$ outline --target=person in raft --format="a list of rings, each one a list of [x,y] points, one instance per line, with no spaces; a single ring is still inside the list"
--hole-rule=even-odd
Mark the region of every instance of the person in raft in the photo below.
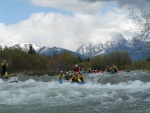
[[[64,71],[60,71],[59,75],[58,76],[59,82],[62,83],[64,79],[64,75],[65,76],[63,72]]]

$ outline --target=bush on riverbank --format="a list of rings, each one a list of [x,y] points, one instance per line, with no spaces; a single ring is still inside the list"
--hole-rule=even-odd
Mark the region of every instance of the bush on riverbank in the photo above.
[[[66,71],[72,70],[72,66],[76,64],[78,64],[78,65],[86,70],[89,68],[94,69],[100,70],[104,70],[108,64],[108,66],[116,65],[119,68],[117,69],[125,70],[129,70],[127,69],[134,70],[141,69],[146,70],[150,70],[150,61],[148,60],[142,61],[132,62],[128,52],[124,52],[116,51],[112,53],[106,55],[100,56],[96,56],[90,59],[89,58],[85,59],[81,59],[80,57],[76,57],[73,55],[67,52],[62,54],[56,55],[52,57],[48,57],[39,55],[39,54],[34,52],[33,54],[25,52],[24,52],[20,49],[12,49],[5,47],[4,49],[0,49],[0,62],[1,62],[5,59],[7,62],[8,60],[8,72],[11,73],[21,73],[24,75],[40,75],[45,74],[54,75],[58,74],[61,70]]]

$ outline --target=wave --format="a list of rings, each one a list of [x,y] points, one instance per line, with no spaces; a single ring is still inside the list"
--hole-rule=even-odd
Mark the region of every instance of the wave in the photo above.
[[[145,72],[138,71],[134,71],[129,73],[123,72],[121,74],[115,75],[111,75],[102,73],[92,74],[86,74],[85,77],[86,83],[82,85],[76,84],[71,84],[70,82],[66,82],[62,84],[60,84],[57,80],[57,76],[52,77],[45,75],[41,77],[37,78],[31,77],[24,79],[18,83],[9,83],[4,81],[0,79],[0,86],[1,84],[0,91],[1,91],[0,96],[0,101],[1,105],[5,105],[9,106],[11,105],[15,105],[17,110],[17,106],[24,106],[33,107],[42,106],[42,107],[46,106],[47,108],[51,108],[59,107],[60,109],[64,109],[67,105],[70,109],[74,106],[79,106],[75,109],[78,110],[82,110],[78,108],[80,108],[84,106],[84,109],[87,113],[87,111],[92,112],[96,110],[108,109],[108,113],[110,112],[109,109],[117,109],[124,108],[131,104],[136,106],[138,108],[139,103],[141,103],[144,107],[145,105],[145,110],[149,110],[150,96],[150,81],[146,80],[148,81],[143,80],[143,78],[149,76],[149,73]],[[48,79],[46,78],[49,77],[49,81],[44,81],[45,79],[44,78]],[[115,80],[116,79],[117,80],[113,83],[111,82]],[[57,108],[55,110],[58,112],[58,111]],[[3,108],[0,108],[0,112],[1,110]],[[102,81],[104,80],[105,82]]]

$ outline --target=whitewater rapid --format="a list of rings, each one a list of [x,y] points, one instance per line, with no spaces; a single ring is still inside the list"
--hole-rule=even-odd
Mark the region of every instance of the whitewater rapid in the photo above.
[[[9,83],[9,81],[4,81],[0,78],[0,113],[150,113],[150,71],[139,71],[123,72],[116,74],[111,74],[99,73],[93,74],[84,74],[86,83],[82,85],[76,84],[72,84],[68,82],[61,84],[58,81],[58,76],[53,76],[43,75],[39,77],[35,75],[36,76],[30,77],[20,77],[19,83]]]

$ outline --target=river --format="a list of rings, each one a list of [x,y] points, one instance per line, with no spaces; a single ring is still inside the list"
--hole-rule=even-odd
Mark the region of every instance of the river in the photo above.
[[[144,71],[136,70],[138,71],[124,72],[122,71],[118,74],[97,73],[95,74],[84,74],[86,83],[81,85],[77,84],[72,84],[68,82],[61,84],[57,81],[58,77],[54,76],[43,75],[39,77],[35,75],[31,77],[19,77],[20,79],[19,83],[9,83],[9,81],[4,81],[0,78],[0,113],[150,113],[150,71]]]

